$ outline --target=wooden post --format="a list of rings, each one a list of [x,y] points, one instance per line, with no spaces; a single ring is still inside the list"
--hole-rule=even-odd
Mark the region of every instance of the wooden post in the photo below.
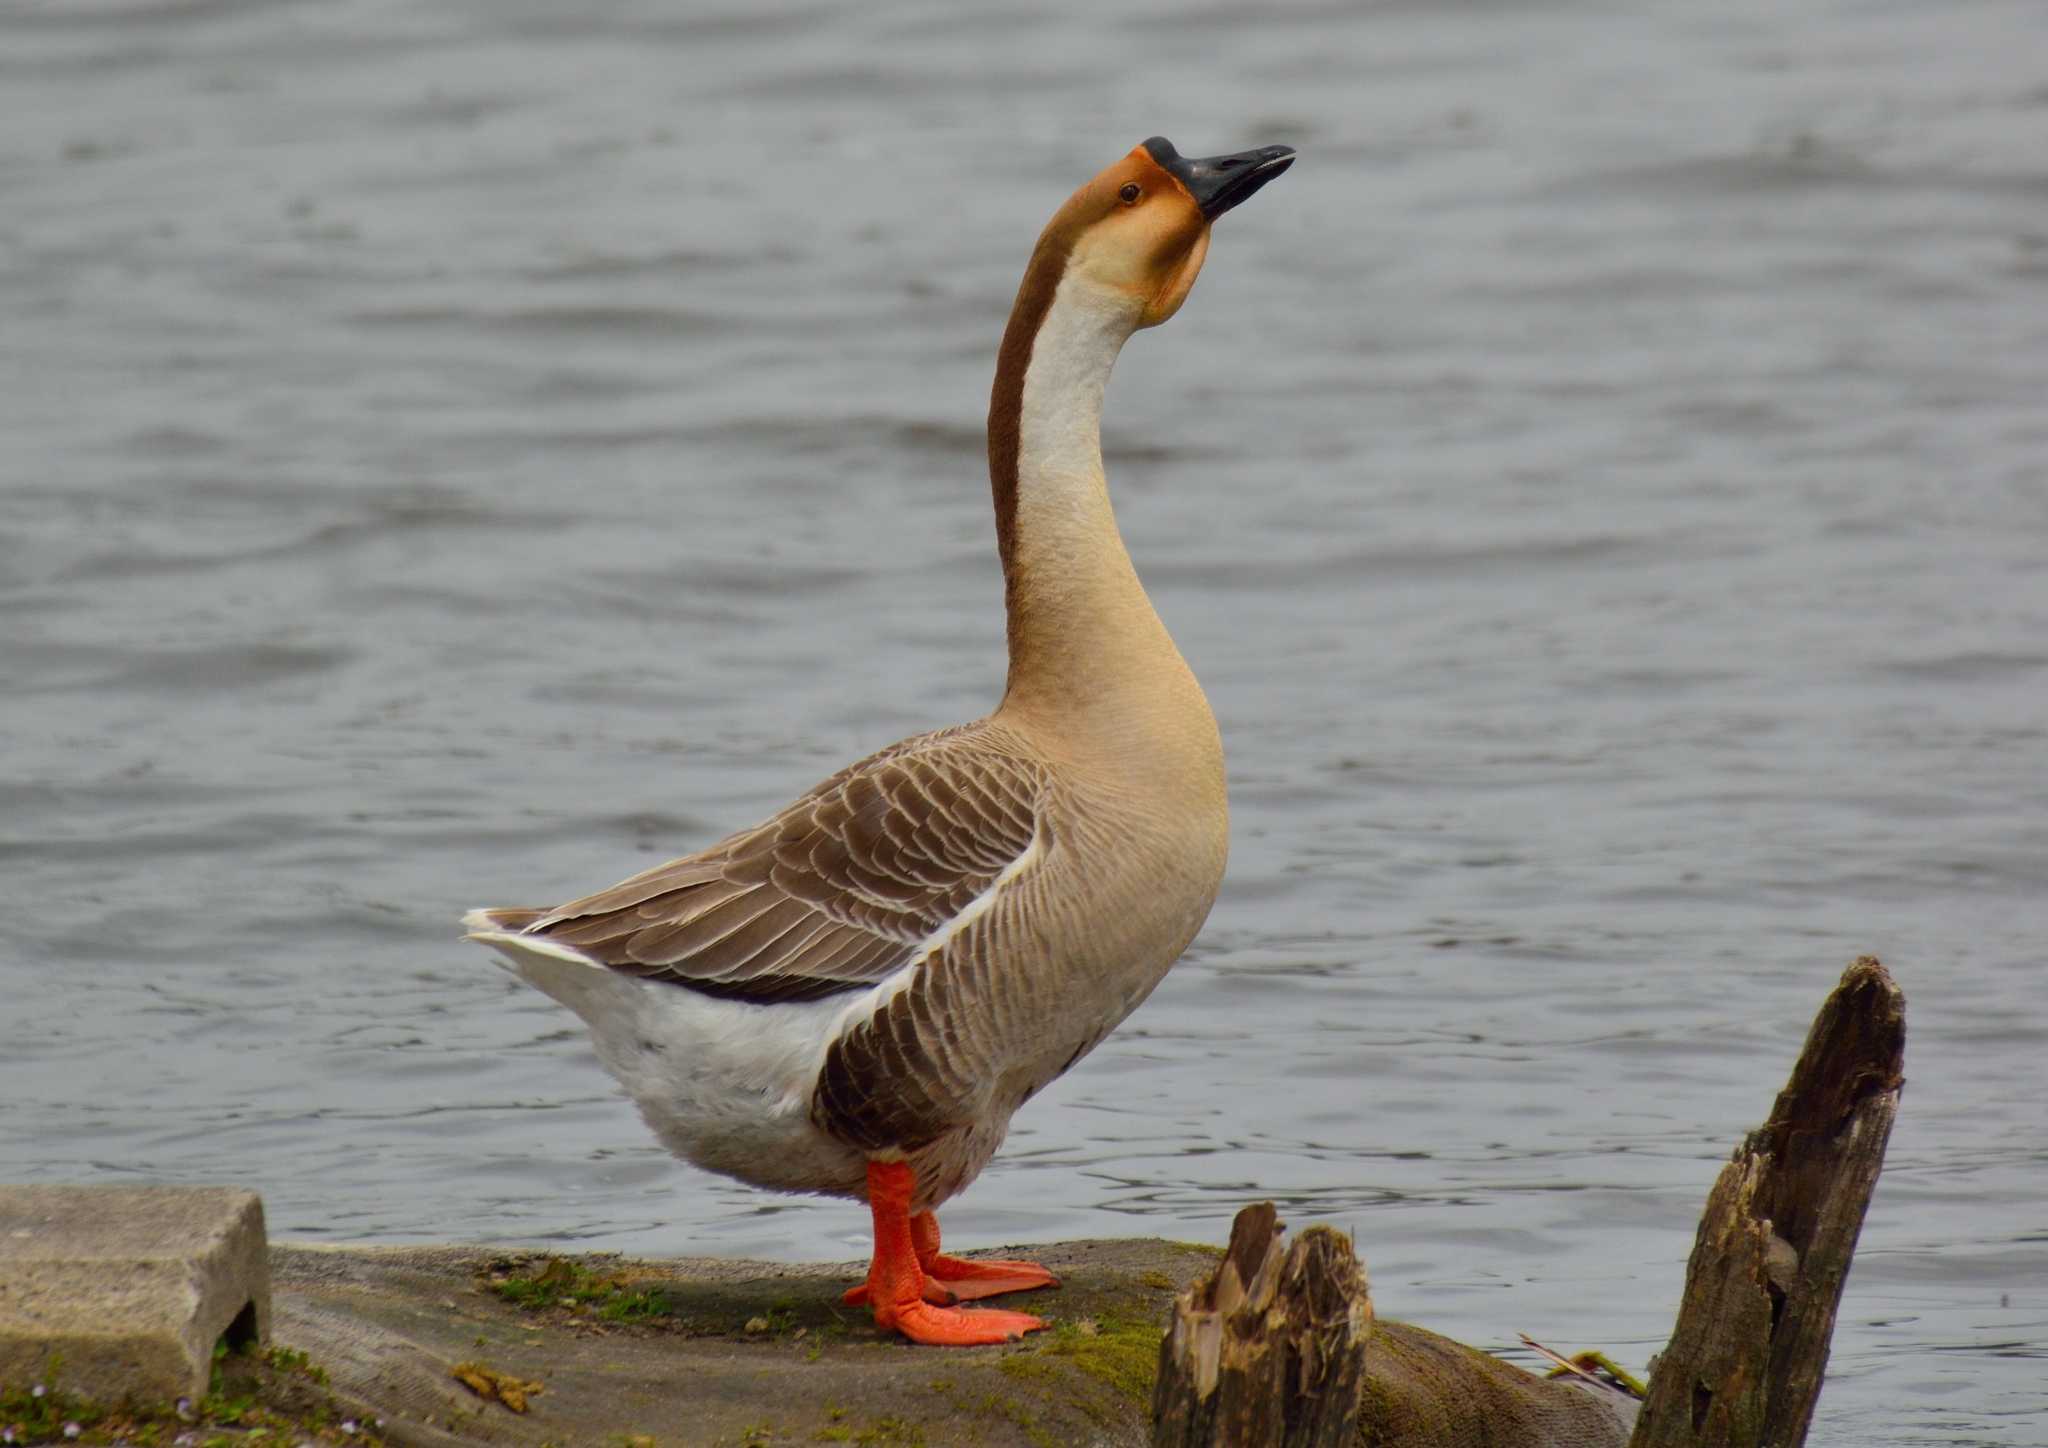
[[[1814,1022],[1800,1058],[1766,1125],[1749,1136],[1712,1188],[1688,1266],[1684,1298],[1671,1342],[1657,1363],[1629,1448],[1801,1448],[1821,1386],[1840,1297],[1899,1103],[1903,1078],[1904,998],[1878,960],[1864,956],[1851,965]]]
[[[1373,1320],[1365,1277],[1347,1238],[1327,1227],[1310,1227],[1285,1251],[1274,1204],[1263,1201],[1241,1210],[1234,1222],[1229,1250],[1215,1272],[1179,1295],[1163,1346],[1153,1406],[1155,1448],[1204,1448],[1215,1443],[1240,1448],[1348,1448],[1355,1437],[1366,1348]]]

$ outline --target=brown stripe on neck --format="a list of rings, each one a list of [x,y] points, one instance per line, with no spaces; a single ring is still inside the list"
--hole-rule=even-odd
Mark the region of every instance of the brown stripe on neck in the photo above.
[[[999,554],[1004,576],[1009,650],[1014,664],[1020,642],[1019,631],[1020,584],[1017,535],[1022,403],[1026,376],[1037,336],[1049,311],[1071,253],[1073,237],[1056,224],[1041,237],[1019,289],[998,354],[987,428],[988,451]]]

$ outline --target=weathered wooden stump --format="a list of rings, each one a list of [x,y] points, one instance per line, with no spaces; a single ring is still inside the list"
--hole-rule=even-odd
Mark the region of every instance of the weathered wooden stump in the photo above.
[[[1402,1323],[1373,1319],[1363,1271],[1346,1239],[1325,1228],[1310,1227],[1288,1252],[1271,1202],[1240,1211],[1224,1261],[1176,1299],[1154,1395],[1155,1448],[1485,1448],[1801,1448],[1825,1368],[1840,1295],[1898,1106],[1903,1058],[1904,999],[1878,961],[1865,957],[1853,964],[1819,1011],[1798,1062],[1764,1126],[1746,1139],[1710,1194],[1690,1263],[1679,1320],[1642,1405],[1577,1377],[1541,1379],[1497,1358]]]
[[[1804,1442],[1821,1386],[1840,1298],[1899,1103],[1903,1079],[1904,997],[1877,959],[1862,957],[1851,965],[1813,1023],[1801,1056],[1765,1125],[1748,1137],[1712,1188],[1689,1262],[1684,1297],[1671,1342],[1659,1359],[1629,1448],[1797,1448]]]
[[[1364,1275],[1347,1239],[1327,1228],[1311,1227],[1286,1251],[1273,1205],[1264,1201],[1239,1212],[1227,1254],[1215,1270],[1180,1295],[1163,1345],[1154,1402],[1154,1448],[1488,1448],[1623,1448],[1632,1422],[1634,1402],[1575,1378],[1549,1379],[1409,1324],[1373,1318]]]
[[[1348,1239],[1328,1227],[1310,1227],[1286,1250],[1273,1203],[1263,1201],[1241,1211],[1234,1222],[1229,1250],[1215,1272],[1180,1295],[1162,1351],[1154,1399],[1155,1448],[1194,1448],[1215,1443],[1267,1448],[1343,1448],[1355,1434],[1371,1310],[1365,1278]]]

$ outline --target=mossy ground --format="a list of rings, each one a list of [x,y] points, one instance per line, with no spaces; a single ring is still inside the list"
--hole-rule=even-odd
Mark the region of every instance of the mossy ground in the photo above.
[[[1052,1327],[1014,1344],[964,1349],[922,1348],[876,1328],[868,1311],[840,1301],[860,1267],[481,1252],[447,1248],[273,1251],[274,1291],[283,1328],[334,1363],[376,1364],[335,1389],[345,1400],[386,1417],[393,1444],[445,1448],[487,1439],[501,1448],[782,1448],[821,1443],[876,1448],[998,1448],[1002,1445],[1139,1444],[1149,1440],[1149,1401],[1161,1329],[1173,1294],[1208,1265],[1209,1254],[1151,1240],[1062,1243],[1027,1252],[1061,1277],[1059,1289],[1018,1294],[992,1304],[1042,1315]],[[521,1413],[449,1376],[449,1365],[467,1363],[540,1388]]]
[[[728,1337],[757,1341],[810,1342],[813,1351],[867,1323],[866,1311],[844,1307],[829,1295],[789,1293],[765,1298],[751,1285],[730,1288],[694,1282],[669,1282],[648,1278],[645,1264],[630,1265],[617,1258],[543,1256],[520,1259],[504,1258],[490,1263],[479,1282],[491,1295],[544,1322],[621,1325],[693,1337]]]
[[[560,1311],[590,1315],[612,1322],[647,1322],[675,1315],[675,1305],[664,1292],[634,1288],[623,1275],[601,1273],[588,1263],[562,1257],[549,1257],[528,1271],[495,1272],[486,1280],[490,1291],[501,1299],[528,1312]]]
[[[925,1448],[927,1439],[921,1426],[892,1414],[861,1423],[841,1421],[850,1416],[845,1409],[829,1408],[827,1423],[812,1432],[813,1441],[852,1444],[859,1448]]]
[[[1070,1405],[1096,1426],[1105,1429],[1147,1415],[1158,1365],[1162,1329],[1154,1323],[1090,1318],[1058,1322],[1050,1333],[1029,1337],[1021,1347],[997,1362],[999,1373],[1021,1387],[1028,1387],[1035,1401],[1055,1400]],[[1035,1444],[1048,1435],[1023,1404],[1015,1401],[999,1405]]]
[[[165,1404],[99,1403],[56,1387],[54,1369],[44,1383],[0,1390],[0,1444],[132,1445],[136,1448],[223,1448],[248,1444],[347,1443],[375,1448],[385,1442],[375,1422],[347,1416],[329,1395],[327,1374],[303,1352],[283,1346],[232,1353],[224,1343],[216,1347],[209,1390],[201,1399]]]

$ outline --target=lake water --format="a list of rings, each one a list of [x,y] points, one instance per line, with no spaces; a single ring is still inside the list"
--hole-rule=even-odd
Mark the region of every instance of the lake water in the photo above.
[[[1027,5],[13,0],[0,19],[0,1180],[225,1180],[262,1189],[275,1236],[343,1241],[445,1239],[804,1259],[862,1256],[865,1214],[842,1203],[772,1198],[673,1163],[598,1069],[577,1022],[457,938],[464,907],[561,900],[754,820],[844,761],[907,733],[983,713],[1000,693],[1002,623],[979,433],[996,338],[1035,231],[1072,186],[1155,131],[1193,155],[1286,141],[1298,166],[1218,228],[1206,274],[1180,317],[1127,349],[1105,419],[1110,472],[1130,550],[1223,721],[1235,805],[1232,873],[1200,944],[1126,1028],[1021,1114],[1007,1149],[946,1219],[969,1246],[1112,1233],[1219,1239],[1248,1199],[1355,1231],[1382,1310],[1485,1345],[1599,1346],[1638,1364],[1664,1342],[1705,1189],[1782,1081],[1815,1008],[1854,954],[1884,957],[1910,998],[1909,1089],[1845,1302],[1817,1445],[2048,1443],[2048,409],[2048,11],[2033,3],[1165,5]]]

